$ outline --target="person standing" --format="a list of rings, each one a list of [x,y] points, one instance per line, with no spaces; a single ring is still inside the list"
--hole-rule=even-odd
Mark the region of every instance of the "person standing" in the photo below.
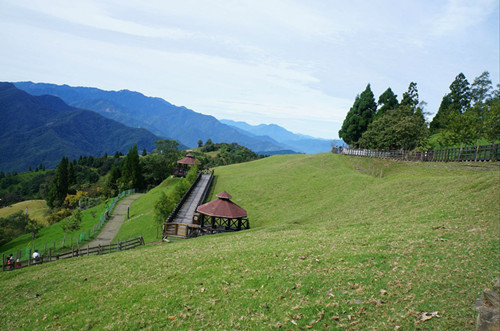
[[[41,256],[38,252],[38,250],[34,250],[36,251],[33,254],[33,259],[34,263],[38,263],[40,260]]]

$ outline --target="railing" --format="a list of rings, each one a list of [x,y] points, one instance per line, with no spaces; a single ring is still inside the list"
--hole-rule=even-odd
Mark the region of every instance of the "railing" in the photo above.
[[[178,213],[180,209],[200,179],[203,173],[199,172],[195,180],[181,199],[174,209],[165,222],[171,222],[174,220]]]
[[[163,231],[164,237],[173,237],[190,238],[195,237],[199,234],[200,226],[195,224],[174,223],[164,223],[164,227]]]
[[[111,216],[113,211],[117,204],[122,198],[131,194],[135,193],[135,189],[131,189],[122,192],[114,198],[112,198],[109,205],[92,228],[78,234],[78,233],[67,237],[64,234],[64,237],[56,241],[44,242],[37,244],[32,250],[33,252],[36,247],[40,252],[42,249],[45,255],[51,247],[54,251],[59,248],[61,249],[65,247],[71,247],[87,240],[90,240],[98,234],[103,226]],[[29,252],[30,248],[25,248],[25,259],[32,255]],[[17,258],[21,258],[21,251],[17,251],[16,256]]]
[[[394,150],[392,151],[380,151],[364,149],[333,149],[332,152],[346,155],[364,157],[369,157],[407,161],[440,162],[469,162],[492,161],[500,161],[500,144],[493,144],[489,145],[465,146],[466,147],[443,149],[439,150],[419,152],[415,151]]]
[[[33,259],[31,256],[27,259],[23,260],[17,259],[12,263],[8,263],[5,254],[2,257],[2,267],[1,271],[8,271],[45,263],[56,261],[60,259],[64,259],[82,256],[96,255],[100,255],[132,249],[145,244],[142,236],[125,241],[111,243],[108,245],[100,245],[93,247],[79,248],[81,247],[72,247],[71,251],[53,255],[51,249],[49,249],[48,255],[42,255],[37,259]]]
[[[210,175],[208,182],[200,199],[197,204],[197,206],[201,205],[206,199],[207,196],[211,186],[214,176],[214,170],[213,170],[207,174],[211,174]]]

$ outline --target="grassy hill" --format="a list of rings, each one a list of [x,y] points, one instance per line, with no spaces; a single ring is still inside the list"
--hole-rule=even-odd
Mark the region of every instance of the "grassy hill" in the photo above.
[[[174,189],[181,179],[177,177],[172,177],[166,179],[163,183],[151,190],[145,195],[134,201],[130,207],[129,212],[129,217],[122,225],[114,240],[124,240],[142,235],[146,243],[157,241],[161,241],[161,230],[159,230],[159,238],[156,237],[158,225],[155,220],[154,207],[160,197],[162,192],[167,194]]]
[[[25,212],[27,209],[30,218],[36,220],[42,224],[47,225],[46,219],[46,215],[48,208],[45,200],[26,200],[0,209],[0,217],[4,218],[15,213],[19,211]]]
[[[500,173],[496,164],[423,164],[352,158],[330,154],[276,156],[252,162],[218,168],[215,193],[226,189],[233,196],[232,200],[248,210],[252,229],[243,232],[201,237],[162,245],[150,245],[131,251],[102,256],[77,258],[0,274],[0,317],[6,329],[82,328],[221,329],[301,328],[376,329],[473,329],[473,304],[485,287],[490,287],[500,271],[498,226]],[[439,311],[439,316],[426,321],[419,321],[423,313]]]

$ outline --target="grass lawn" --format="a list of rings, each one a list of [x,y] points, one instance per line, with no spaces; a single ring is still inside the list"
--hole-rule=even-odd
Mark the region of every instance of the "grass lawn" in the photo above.
[[[28,200],[22,202],[16,203],[10,206],[0,208],[0,217],[4,218],[19,211],[25,212],[28,208],[28,213],[30,218],[36,220],[42,224],[47,226],[46,219],[46,215],[48,208],[45,200]]]
[[[500,174],[498,164],[430,163],[406,163],[348,157],[329,154],[276,156],[242,164],[216,168],[217,179],[214,194],[226,189],[233,197],[233,201],[248,210],[251,229],[235,233],[207,236],[160,245],[148,245],[134,250],[107,255],[76,258],[0,274],[0,318],[5,329],[91,329],[289,329],[386,329],[472,330],[474,321],[473,304],[485,287],[491,287],[500,273],[499,251]],[[421,322],[421,315],[437,311],[439,316]]]
[[[0,254],[5,254],[7,255],[11,253],[15,254],[17,251],[21,251],[24,256],[26,248],[39,249],[41,253],[46,247],[54,250],[54,246],[59,251],[67,251],[71,246],[71,238],[73,238],[73,242],[76,246],[80,233],[85,233],[85,240],[88,237],[87,232],[92,230],[95,224],[99,222],[100,215],[102,215],[106,209],[106,204],[101,204],[101,205],[82,211],[82,217],[81,228],[70,233],[65,234],[62,228],[62,221],[47,227],[42,228],[37,235],[36,239],[32,242],[31,234],[25,234],[7,243],[0,247]],[[65,237],[65,248],[61,248]]]
[[[176,184],[180,182],[181,178],[176,178],[172,177],[167,179],[158,186],[151,190],[149,192],[132,203],[129,210],[130,215],[129,219],[125,220],[118,233],[115,237],[114,241],[120,240],[124,240],[142,235],[146,243],[157,241],[161,241],[161,229],[155,221],[154,216],[154,206],[160,197],[162,192],[166,194],[175,188]],[[159,229],[159,236],[157,239],[157,229]]]

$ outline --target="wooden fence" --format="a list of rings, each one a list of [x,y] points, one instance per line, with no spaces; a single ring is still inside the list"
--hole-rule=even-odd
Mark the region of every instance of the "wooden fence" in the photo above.
[[[444,149],[438,150],[421,152],[400,150],[386,151],[380,151],[364,149],[340,149],[336,148],[332,149],[332,152],[340,154],[363,157],[369,157],[407,161],[438,162],[469,162],[492,161],[500,161],[500,144],[492,144],[490,145],[467,146],[465,147]]]
[[[56,261],[60,259],[64,259],[82,256],[96,255],[100,255],[132,249],[145,244],[142,236],[125,241],[111,243],[108,245],[100,245],[93,247],[88,246],[84,248],[76,247],[72,247],[71,251],[57,254],[52,254],[52,249],[49,248],[48,252],[44,252],[38,260],[32,258],[31,253],[28,259],[22,260],[18,257],[12,265],[7,262],[7,256],[3,253],[2,260],[2,267],[1,271],[8,271],[44,263]]]

